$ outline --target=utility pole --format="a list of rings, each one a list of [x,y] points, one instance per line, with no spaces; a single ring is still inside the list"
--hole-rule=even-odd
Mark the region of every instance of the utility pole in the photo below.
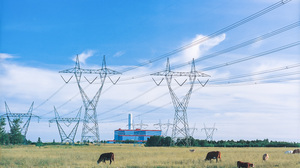
[[[37,117],[38,119],[41,117],[32,114],[34,102],[33,101],[27,113],[11,113],[11,112],[6,102],[5,101],[6,114],[5,114],[0,117],[6,116],[10,127],[10,130],[13,126],[13,120],[18,118],[19,119],[21,120],[21,123],[24,123],[23,126],[21,124],[21,134],[23,135],[24,139],[24,141],[22,142],[26,143],[26,133],[27,135],[29,125],[32,117]],[[24,118],[27,118],[26,122],[23,121]]]
[[[109,75],[113,75],[120,74],[119,72],[109,69],[106,66],[105,56],[103,57],[102,68],[100,69],[84,69],[80,67],[79,59],[77,55],[76,60],[75,67],[61,71],[58,72],[61,73],[73,73],[76,79],[78,87],[80,91],[83,103],[85,110],[83,122],[82,134],[81,138],[81,142],[86,143],[89,141],[91,142],[95,142],[96,144],[100,145],[100,139],[98,123],[96,108],[105,82],[106,77],[108,77],[113,84],[116,84],[120,78],[120,77],[115,81],[112,80]],[[96,75],[96,77],[91,81],[90,81],[85,77],[84,77],[88,82],[90,84],[94,83],[94,82],[99,76],[101,83],[100,81],[100,86],[97,90],[97,91],[93,97],[93,98],[88,97],[88,96],[84,90],[81,85],[82,74]],[[65,82],[67,83],[70,81],[73,76],[72,76],[67,80],[66,80],[62,77]]]
[[[204,123],[204,128],[200,129],[203,130],[205,130],[206,136],[206,140],[209,141],[209,140],[212,141],[213,139],[213,135],[215,130],[217,130],[217,128],[215,128],[215,123],[213,127],[206,127]]]
[[[153,79],[156,84],[159,86],[165,77],[168,87],[172,100],[175,111],[174,118],[172,133],[172,138],[174,142],[178,139],[180,139],[184,138],[185,140],[186,146],[190,146],[190,137],[188,121],[187,114],[186,110],[190,99],[191,94],[193,90],[194,84],[197,77],[210,77],[210,76],[201,72],[196,71],[194,59],[193,59],[190,72],[177,72],[171,71],[170,67],[169,58],[167,60],[166,70],[161,72],[158,72],[150,75],[157,76],[165,76],[162,80],[158,83]],[[171,86],[172,80],[174,76],[176,77],[180,77],[184,76],[189,77],[190,88],[181,101],[178,96],[175,93],[172,87]],[[176,79],[175,80],[179,86],[182,86],[186,81],[186,80],[181,84],[180,85]],[[204,87],[208,81],[208,79],[203,86],[200,82],[200,84]]]
[[[50,123],[56,122],[61,139],[61,144],[69,142],[73,144],[74,144],[74,140],[76,135],[78,126],[79,126],[81,111],[82,107],[81,106],[75,118],[64,118],[60,117],[55,107],[54,108],[55,118],[49,120],[49,126],[50,128]],[[61,124],[62,123],[67,127],[71,127],[69,126],[73,123],[75,123],[74,127],[72,129],[68,135],[65,130],[63,128]]]

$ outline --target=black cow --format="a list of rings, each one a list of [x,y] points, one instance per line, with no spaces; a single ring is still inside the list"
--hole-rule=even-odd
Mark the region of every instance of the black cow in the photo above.
[[[97,162],[98,165],[102,160],[105,164],[106,162],[104,161],[109,160],[110,160],[110,165],[113,160],[114,162],[114,153],[110,152],[111,153],[105,153],[101,154]]]
[[[294,151],[293,149],[293,154],[300,153],[300,149],[295,149]]]
[[[205,161],[208,160],[210,160],[211,163],[211,159],[216,159],[216,161],[217,163],[219,158],[221,162],[221,152],[217,151],[212,151],[208,153],[207,154],[207,155],[205,159]]]
[[[240,168],[247,168],[254,167],[254,164],[253,163],[245,162],[237,161],[237,167]]]

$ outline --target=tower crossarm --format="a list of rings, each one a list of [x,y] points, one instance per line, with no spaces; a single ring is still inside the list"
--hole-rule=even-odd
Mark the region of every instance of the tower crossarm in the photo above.
[[[66,122],[64,121],[73,122],[84,121],[82,119],[74,118],[54,118],[48,121],[51,123],[58,121],[61,121]]]
[[[106,65],[105,56],[103,59],[102,68],[100,69],[84,69],[80,67],[79,58],[77,55],[76,59],[76,63],[74,68],[70,68],[65,70],[59,71],[59,73],[66,73],[83,74],[113,74],[111,75],[121,74],[121,73],[111,69],[107,68]]]
[[[204,73],[196,71],[197,72],[181,72],[165,71],[161,71],[163,72],[159,72],[151,74],[151,75],[156,76],[188,76],[203,77],[210,77],[210,76]]]
[[[107,68],[101,69],[103,68],[99,69],[84,69],[75,67],[75,68],[66,69],[66,70],[59,71],[59,73],[69,73],[84,74],[113,74],[111,75],[121,74],[121,73]]]
[[[9,113],[1,115],[1,117],[10,117],[15,118],[30,117],[35,117],[40,118],[40,117],[30,113]]]

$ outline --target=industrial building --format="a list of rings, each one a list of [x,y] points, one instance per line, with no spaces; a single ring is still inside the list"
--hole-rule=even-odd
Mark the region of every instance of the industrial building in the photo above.
[[[150,130],[136,129],[132,129],[132,115],[131,112],[128,116],[128,129],[123,129],[119,128],[119,129],[114,131],[114,142],[119,141],[133,140],[134,141],[143,142],[147,141],[148,138],[152,136],[161,136],[161,130]]]
[[[132,140],[140,142],[144,142],[147,141],[148,138],[152,136],[161,136],[161,130],[145,130],[137,129],[133,130],[125,129],[119,129],[114,131],[114,141],[121,141]]]

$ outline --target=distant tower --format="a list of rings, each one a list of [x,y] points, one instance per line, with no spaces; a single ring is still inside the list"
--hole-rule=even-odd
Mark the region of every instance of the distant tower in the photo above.
[[[168,123],[164,124],[166,126],[166,130],[163,135],[166,137],[168,134],[169,126],[173,126],[174,125],[170,123],[168,119]]]
[[[128,129],[131,130],[132,128],[132,114],[130,112],[128,115]]]
[[[140,123],[141,124],[135,124],[136,126],[140,126],[140,130],[141,128],[142,130],[145,125],[145,129],[148,125],[147,124],[143,124],[142,119]]]
[[[174,118],[172,134],[172,138],[175,142],[178,139],[185,139],[185,144],[186,146],[190,146],[190,133],[187,115],[187,111],[186,113],[187,108],[194,85],[195,81],[197,77],[210,77],[210,76],[204,73],[196,71],[194,59],[193,60],[191,64],[191,71],[189,72],[177,72],[171,71],[170,66],[169,59],[167,59],[166,71],[158,72],[150,75],[158,76],[162,76],[165,77],[172,100],[175,111]],[[188,91],[185,96],[181,100],[175,93],[171,85],[173,77],[182,77],[185,76],[189,78],[190,89]],[[179,84],[177,80],[175,79],[179,86],[181,86],[187,81],[186,79],[183,83]],[[164,78],[159,82],[153,81],[159,86]],[[204,87],[208,81],[208,79],[204,85],[200,84]]]
[[[79,126],[81,111],[82,107],[81,106],[75,118],[64,118],[60,117],[55,107],[54,108],[55,118],[50,120],[49,121],[49,125],[50,127],[50,123],[56,122],[61,139],[61,144],[68,142],[74,144],[74,140],[76,135],[78,126]],[[66,133],[66,130],[63,129],[62,123],[67,127],[71,127],[69,126],[73,123],[75,123],[73,127],[70,132],[71,133]]]
[[[155,129],[159,128],[162,132],[162,136],[166,137],[168,133],[169,127],[169,126],[174,125],[170,123],[168,119],[168,123],[161,123],[161,120],[158,121],[160,122],[153,125],[153,126],[157,128]]]
[[[217,128],[215,128],[215,123],[213,127],[206,127],[204,123],[204,128],[200,129],[203,130],[205,130],[206,136],[206,140],[210,141],[208,140],[212,141],[213,139],[213,135],[215,130],[217,130]]]
[[[195,129],[196,130],[197,130],[196,125],[196,123],[195,123],[193,128],[190,128],[191,132],[191,136],[193,137]]]
[[[159,123],[154,124],[153,126],[158,126],[159,130],[162,130],[162,125],[164,124],[162,124],[160,119],[159,118]]]
[[[32,117],[37,117],[38,119],[41,117],[32,114],[34,102],[33,101],[27,113],[11,113],[11,112],[6,102],[5,101],[6,113],[0,117],[5,116],[7,117],[10,128],[14,127],[13,126],[13,120],[18,118],[19,119],[21,120],[21,124],[24,123],[22,127],[21,125],[21,133],[24,137],[24,143],[26,143],[26,136],[28,129],[30,121]],[[23,121],[24,118],[27,118],[26,122]]]

